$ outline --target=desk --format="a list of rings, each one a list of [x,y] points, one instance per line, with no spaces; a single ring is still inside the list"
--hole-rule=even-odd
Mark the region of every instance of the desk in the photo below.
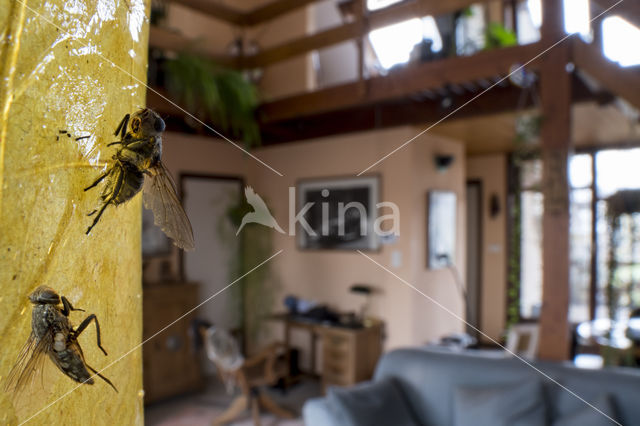
[[[290,345],[291,330],[295,328],[307,330],[310,334],[311,366],[311,373],[316,374],[316,353],[318,337],[322,342],[322,355],[321,378],[324,386],[331,385],[348,386],[371,378],[378,360],[382,352],[382,336],[383,324],[378,324],[367,327],[357,328],[350,328],[308,321],[285,314],[278,314],[270,317],[271,320],[282,322],[284,326],[284,342],[288,349]]]

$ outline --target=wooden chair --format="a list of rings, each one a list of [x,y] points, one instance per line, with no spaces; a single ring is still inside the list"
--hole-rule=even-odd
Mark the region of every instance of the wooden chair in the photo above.
[[[245,410],[250,409],[255,426],[260,426],[260,408],[272,413],[278,417],[287,418],[294,418],[293,413],[281,407],[260,388],[277,384],[279,380],[286,378],[289,374],[289,367],[285,357],[286,347],[283,343],[274,343],[266,347],[252,357],[245,359],[241,356],[236,357],[234,361],[230,362],[220,357],[213,347],[212,339],[213,333],[217,332],[214,327],[206,328],[202,327],[200,330],[209,359],[213,362],[227,388],[240,388],[240,394],[231,403],[225,412],[212,422],[212,426],[220,426],[237,419]],[[233,340],[226,343],[237,347],[237,343]]]
[[[529,359],[535,359],[537,356],[539,343],[539,325],[536,323],[522,323],[518,324],[514,324],[510,327],[507,335],[506,348],[510,353]]]

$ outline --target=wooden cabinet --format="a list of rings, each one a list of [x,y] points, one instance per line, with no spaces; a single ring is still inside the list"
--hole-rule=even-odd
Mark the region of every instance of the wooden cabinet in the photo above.
[[[193,338],[190,328],[191,322],[195,317],[196,312],[192,312],[158,335],[143,345],[143,376],[145,395],[145,403],[151,402],[196,389],[201,386],[201,376],[199,358],[195,352]],[[197,285],[193,284],[172,284],[168,285],[155,285],[143,288],[143,341],[149,338],[172,322],[179,318],[198,304]]]
[[[360,329],[353,329],[333,327],[323,327],[319,329],[319,334],[322,340],[322,380],[325,387],[329,385],[348,386],[371,378],[382,351],[382,325],[377,325]]]

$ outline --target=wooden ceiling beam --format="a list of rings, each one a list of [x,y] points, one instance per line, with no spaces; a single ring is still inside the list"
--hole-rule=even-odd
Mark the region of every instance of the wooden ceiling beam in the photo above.
[[[627,0],[619,3],[619,0],[593,0],[597,9],[591,12],[593,16],[607,9],[612,8],[607,14],[607,16],[620,16],[633,24],[640,27],[640,2]]]
[[[245,25],[253,26],[261,24],[274,19],[312,3],[320,1],[321,0],[276,0],[270,2],[247,13],[244,20]]]
[[[362,104],[377,102],[403,97],[418,92],[441,88],[451,84],[463,84],[483,78],[491,78],[497,75],[506,75],[512,65],[524,63],[539,53],[543,49],[538,43],[528,45],[511,47],[481,52],[472,56],[451,58],[418,64],[412,64],[403,69],[393,71],[390,75],[375,77],[365,81],[365,87],[362,82],[349,83],[309,93],[293,96],[263,104],[259,111],[261,119],[265,123],[284,120],[334,110],[352,107]],[[535,67],[535,62],[530,68]]]
[[[417,100],[407,98],[323,113],[312,116],[292,119],[279,122],[267,123],[261,126],[264,145],[271,145],[292,142],[353,132],[373,130],[406,125],[427,125],[439,120],[473,99],[477,93],[468,92],[461,95],[450,95],[451,104],[444,108],[442,98]],[[522,89],[510,85],[505,87],[497,87],[476,99],[450,118],[454,120],[512,112],[519,106],[523,108],[535,107],[532,98],[527,97],[522,105]],[[591,92],[578,76],[573,76],[573,103],[601,100],[603,94]],[[433,131],[437,133],[437,127]]]
[[[174,3],[177,3],[233,25],[244,26],[252,26],[261,24],[298,9],[321,0],[275,0],[248,12],[243,12],[221,4],[213,0],[170,0]],[[370,13],[372,24],[380,26],[388,25],[407,17],[430,15],[437,15],[463,9],[478,1],[460,0],[435,1],[429,0],[406,0],[399,3]]]
[[[163,28],[152,25],[149,31],[149,46],[152,47],[175,52],[190,51],[204,56],[214,61],[218,64],[233,68],[237,68],[239,66],[237,58],[227,55],[222,55],[218,52],[212,49],[206,43],[202,43],[198,40],[191,40],[186,38],[180,34]]]
[[[250,11],[245,12],[221,4],[213,0],[170,0],[173,2],[203,13],[232,25],[241,26],[253,26],[261,24],[274,19],[312,3],[317,2],[322,0],[277,0],[269,2]]]
[[[467,92],[460,95],[449,94],[450,103],[444,106],[441,97],[416,96],[322,113],[311,116],[296,118],[275,122],[261,124],[263,144],[268,145],[299,141],[345,133],[374,130],[405,125],[424,125],[435,122],[473,99],[478,92]],[[449,119],[454,120],[512,112],[518,106],[525,108],[534,107],[533,100],[529,96],[525,100],[525,104],[521,105],[521,89],[510,85],[505,87],[498,86],[470,103]],[[211,134],[203,128],[189,126],[185,120],[186,116],[184,112],[165,100],[163,96],[170,97],[165,91],[156,88],[157,93],[151,90],[147,90],[147,105],[162,115],[169,127],[185,132]],[[602,93],[595,93],[575,74],[572,85],[573,103],[593,101],[603,103],[608,98]]]
[[[314,34],[302,37],[265,50],[254,55],[242,58],[242,66],[245,68],[260,68],[316,50],[346,41],[357,37],[364,32],[364,26],[357,22],[352,22]]]
[[[223,5],[212,0],[170,0],[174,3],[182,5],[210,16],[233,25],[244,25],[246,18],[245,13]]]
[[[303,54],[353,39],[362,35],[367,31],[383,27],[416,17],[448,13],[460,10],[477,2],[477,0],[452,0],[444,1],[422,0],[409,0],[369,13],[364,21],[351,22],[291,41],[267,49],[255,55],[244,59],[243,66],[247,68],[259,68]]]
[[[594,44],[588,44],[577,38],[573,38],[573,59],[576,66],[581,70],[593,78],[602,86],[607,90],[638,108],[640,108],[640,66],[628,67],[622,67],[606,58],[603,53],[601,48]]]

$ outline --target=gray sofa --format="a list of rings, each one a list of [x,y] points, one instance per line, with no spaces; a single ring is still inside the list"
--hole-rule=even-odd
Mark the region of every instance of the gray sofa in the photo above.
[[[616,424],[629,425],[640,425],[640,372],[633,369],[584,370],[561,364],[535,362],[535,367],[566,388],[562,387],[518,359],[501,356],[478,356],[469,352],[455,353],[416,348],[395,350],[385,354],[377,366],[373,380],[350,388],[330,388],[325,397],[308,400],[303,409],[305,426],[435,425],[439,426],[454,425],[542,425],[583,426]],[[571,391],[587,402],[580,401]]]

